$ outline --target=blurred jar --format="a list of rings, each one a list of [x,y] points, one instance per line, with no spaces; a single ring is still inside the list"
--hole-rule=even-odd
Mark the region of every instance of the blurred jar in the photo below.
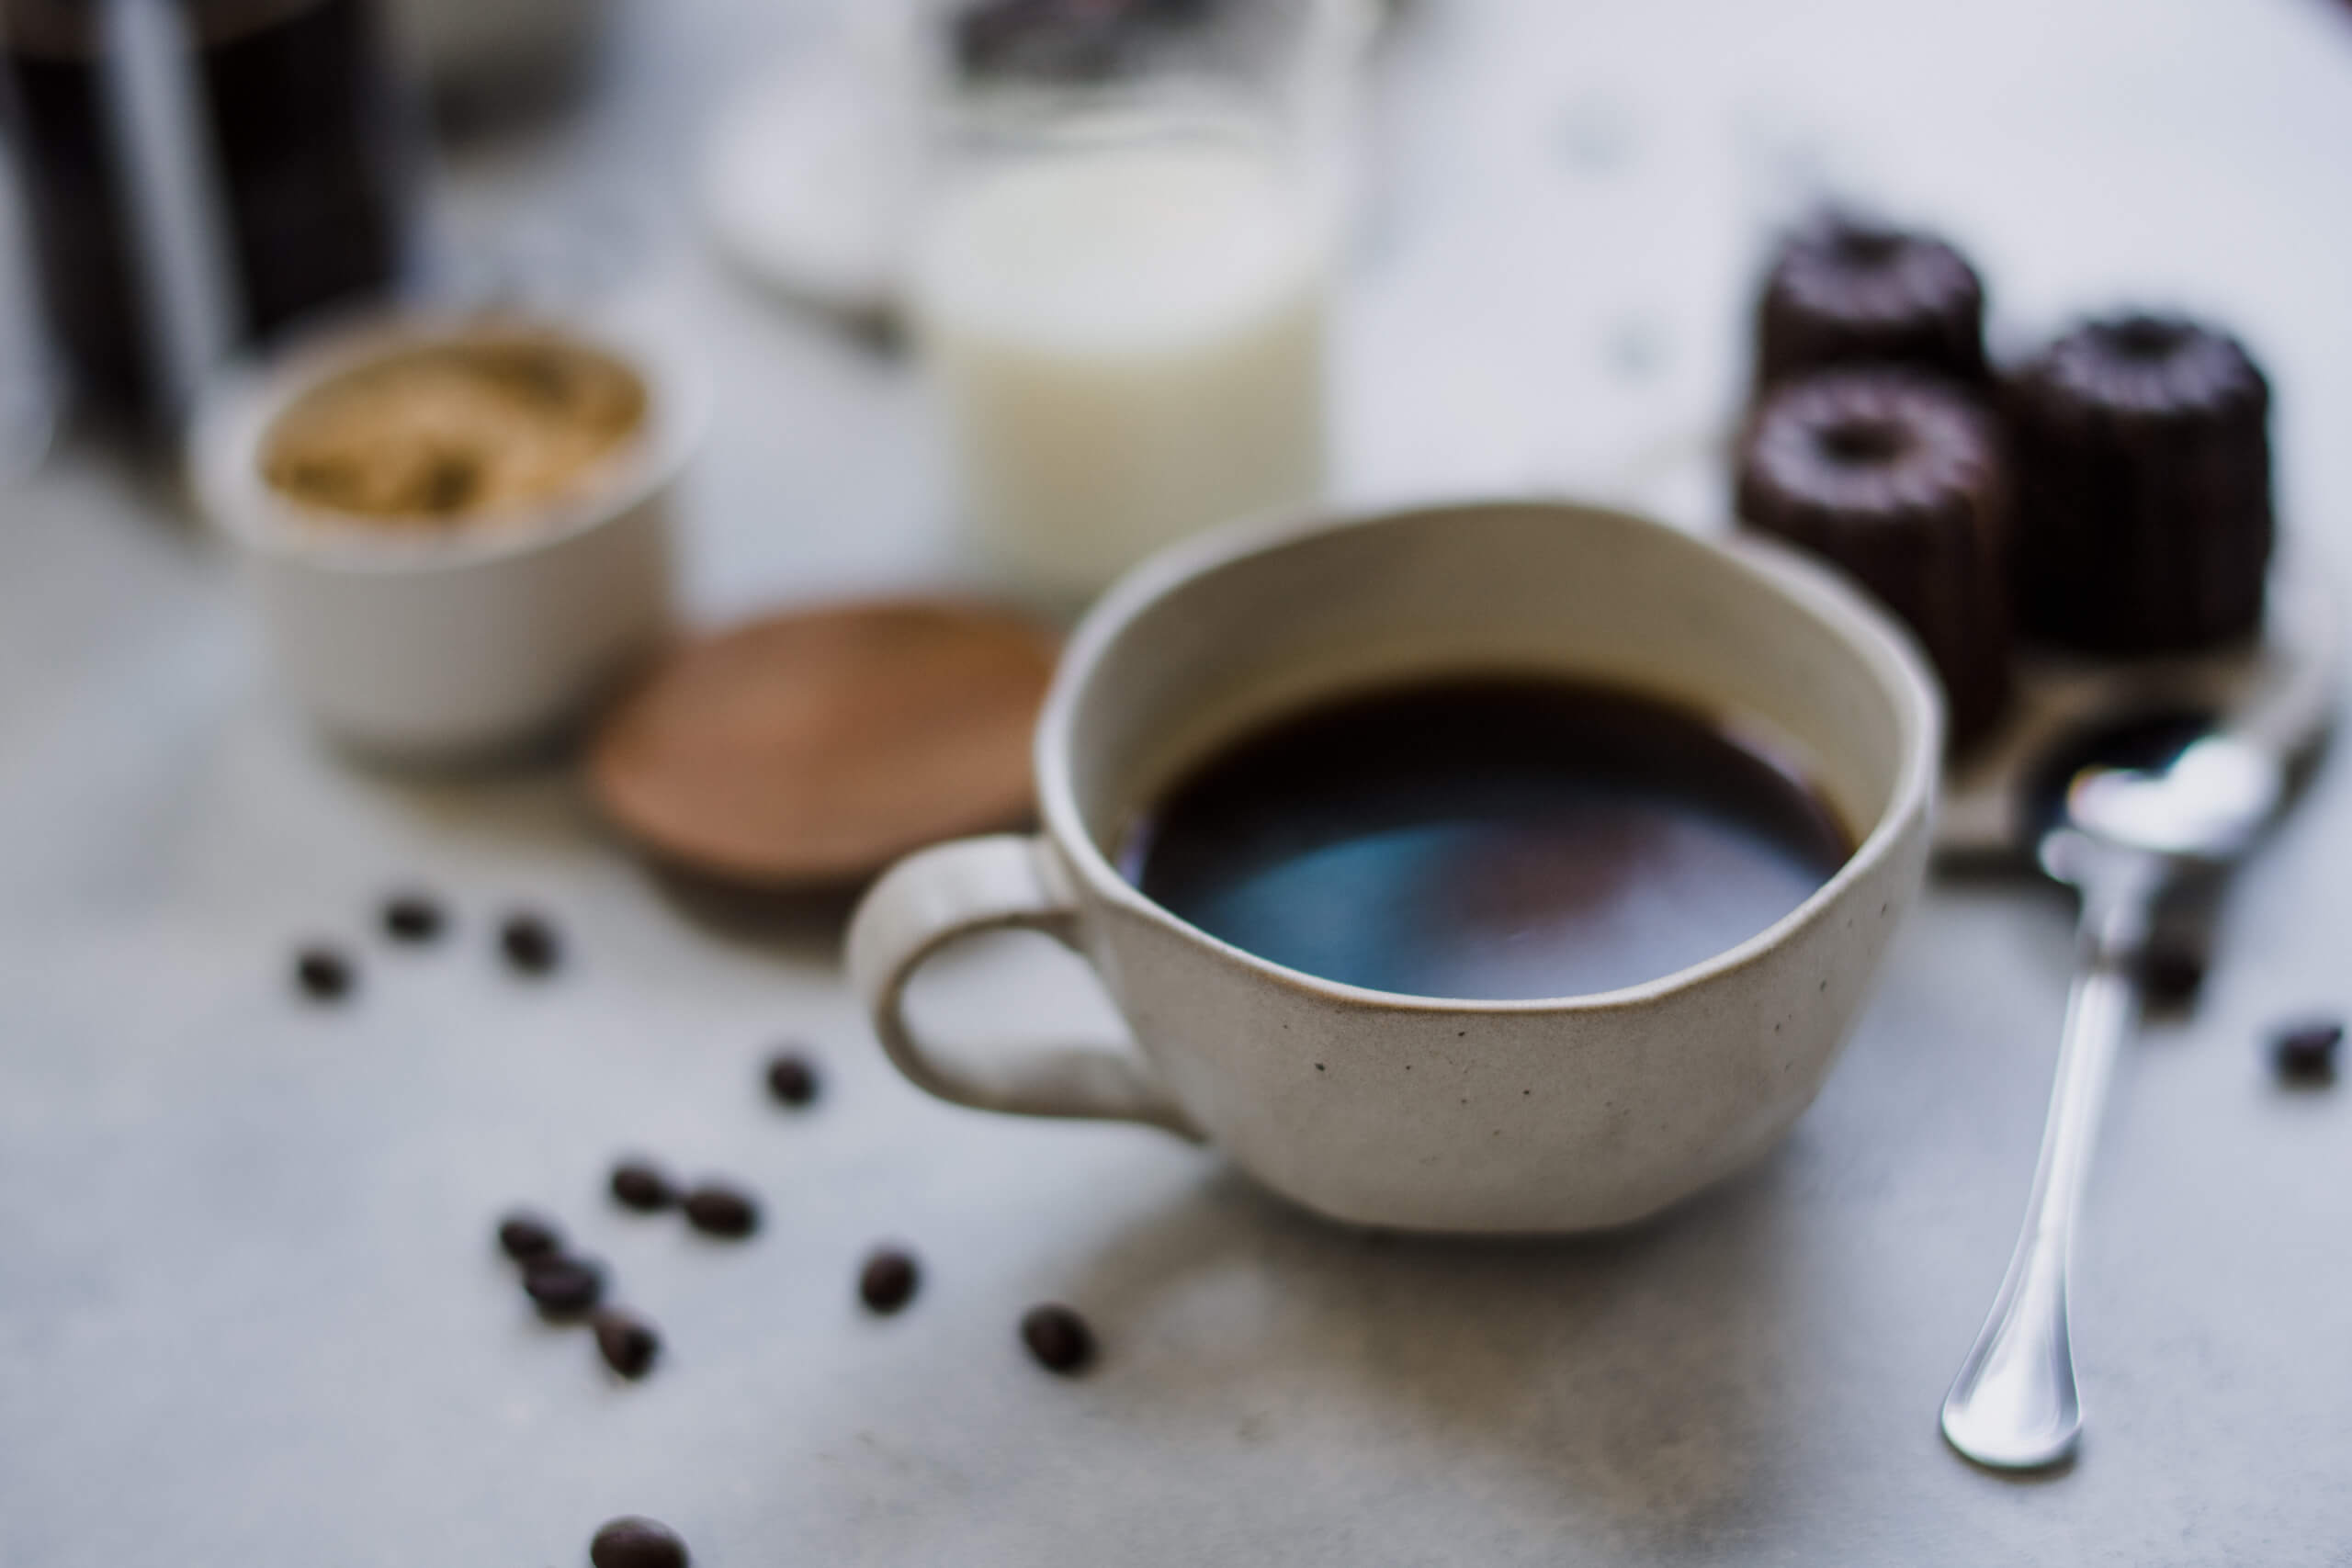
[[[989,555],[1024,589],[1055,597],[1090,593],[1160,546],[1234,517],[1305,505],[1320,495],[1326,472],[1326,347],[1333,254],[1347,179],[1345,153],[1366,14],[1359,0],[983,0],[918,7],[919,175],[910,289],[914,321],[951,452],[961,506]]]
[[[419,63],[445,125],[462,129],[524,117],[563,100],[588,69],[610,24],[611,0],[390,0],[390,15],[408,56]]]
[[[200,383],[230,353],[322,308],[388,293],[407,270],[413,144],[407,101],[393,75],[370,0],[0,0],[0,87],[28,223],[43,316],[74,396],[97,412],[159,433],[173,426]]]

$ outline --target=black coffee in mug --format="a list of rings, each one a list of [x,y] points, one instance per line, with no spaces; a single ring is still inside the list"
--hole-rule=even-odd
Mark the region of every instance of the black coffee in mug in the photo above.
[[[1736,946],[1791,912],[1836,872],[1855,846],[1827,800],[1794,768],[1700,712],[1619,689],[1544,678],[1499,677],[1438,681],[1350,696],[1284,716],[1237,740],[1179,780],[1139,821],[1122,848],[1122,872],[1151,899],[1215,937],[1295,970],[1376,990],[1447,998],[1529,999],[1604,991],[1660,977]]]

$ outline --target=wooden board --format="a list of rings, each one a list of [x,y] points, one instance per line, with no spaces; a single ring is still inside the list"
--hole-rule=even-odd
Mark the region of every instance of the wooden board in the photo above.
[[[724,880],[775,886],[820,885],[862,877],[928,842],[1022,823],[1032,812],[1031,734],[1057,660],[1056,639],[1034,623],[992,608],[950,601],[909,600],[857,604],[766,617],[687,644],[664,661],[601,726],[589,757],[593,790],[608,818],[659,858]]]

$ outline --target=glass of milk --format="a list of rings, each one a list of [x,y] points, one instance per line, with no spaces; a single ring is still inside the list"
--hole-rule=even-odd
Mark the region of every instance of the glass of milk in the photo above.
[[[913,319],[967,522],[990,561],[1018,590],[1057,601],[1089,595],[1154,549],[1219,522],[1306,505],[1321,494],[1326,470],[1326,355],[1334,243],[1345,184],[1343,149],[1364,20],[1361,0],[941,0],[923,11],[924,157],[910,288]]]

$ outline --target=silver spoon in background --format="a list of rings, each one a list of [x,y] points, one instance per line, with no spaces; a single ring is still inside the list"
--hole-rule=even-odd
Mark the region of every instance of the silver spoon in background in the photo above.
[[[2216,874],[2244,854],[2283,799],[2286,774],[2279,758],[2264,747],[2221,733],[2206,733],[2155,768],[2094,762],[2072,773],[2057,819],[2040,838],[2036,856],[2046,873],[2081,895],[2077,957],[2041,1152],[2020,1235],[1990,1314],[1943,1403],[1941,1430],[1959,1452],[1989,1468],[2029,1470],[2054,1465],[2071,1453],[2083,1424],[2068,1336],[2067,1283],[2071,1236],[2113,1060],[2141,1011],[2139,968],[2159,900],[2186,876]]]

